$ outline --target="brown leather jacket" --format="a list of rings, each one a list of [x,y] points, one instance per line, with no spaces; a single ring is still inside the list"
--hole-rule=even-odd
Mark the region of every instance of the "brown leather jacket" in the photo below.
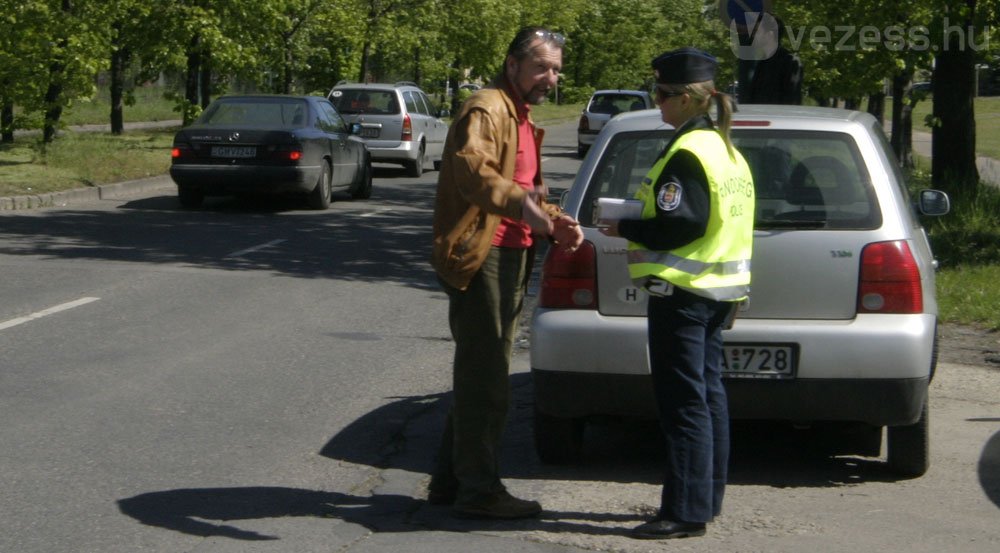
[[[503,216],[518,220],[522,217],[522,202],[527,192],[513,181],[518,139],[516,106],[505,90],[495,85],[478,92],[466,100],[455,117],[449,130],[439,174],[434,213],[432,265],[442,280],[451,286],[464,290],[483,263],[491,247],[491,241]],[[545,190],[541,175],[540,149],[544,131],[536,128],[535,137],[539,171],[534,185],[544,198]],[[555,218],[559,213],[559,208],[540,200],[540,205]]]

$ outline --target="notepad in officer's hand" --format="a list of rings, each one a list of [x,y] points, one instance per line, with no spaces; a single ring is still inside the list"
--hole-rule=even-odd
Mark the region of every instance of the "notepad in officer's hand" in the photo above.
[[[640,219],[642,210],[642,202],[636,199],[602,198],[597,199],[594,208],[593,219],[599,227],[603,221],[629,219]]]

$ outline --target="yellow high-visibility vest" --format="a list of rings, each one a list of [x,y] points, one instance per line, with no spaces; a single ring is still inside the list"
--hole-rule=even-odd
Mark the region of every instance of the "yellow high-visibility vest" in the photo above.
[[[691,130],[676,139],[668,151],[653,165],[634,197],[643,202],[642,220],[656,217],[655,185],[667,163],[679,150],[686,150],[698,158],[707,176],[710,200],[710,212],[705,235],[690,243],[667,252],[649,250],[642,244],[628,242],[628,266],[632,281],[642,281],[650,277],[659,278],[697,295],[719,301],[740,301],[748,296],[750,282],[755,196],[752,175],[746,161],[737,151],[732,159],[717,130]]]

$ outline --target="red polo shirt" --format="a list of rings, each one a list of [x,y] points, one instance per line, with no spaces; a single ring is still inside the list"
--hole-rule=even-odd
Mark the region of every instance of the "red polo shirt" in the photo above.
[[[519,99],[514,99],[517,106],[518,124],[518,142],[515,169],[513,177],[514,182],[529,192],[534,190],[535,178],[539,170],[534,134],[534,127],[529,120],[530,106]],[[524,222],[503,217],[492,241],[493,246],[516,248],[529,248],[532,244],[532,237],[530,227]]]

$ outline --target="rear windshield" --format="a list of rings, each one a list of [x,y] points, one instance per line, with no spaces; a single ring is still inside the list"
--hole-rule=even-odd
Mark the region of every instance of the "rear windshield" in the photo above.
[[[633,94],[596,94],[591,100],[588,110],[593,113],[609,114],[613,115],[618,113],[645,109],[646,105],[641,97]]]
[[[828,132],[733,129],[733,141],[750,166],[754,179],[756,194],[755,229],[805,228],[810,229],[873,229],[881,226],[881,216],[874,198],[869,177],[853,140],[848,134]],[[583,206],[594,206],[598,197],[631,198],[672,135],[672,130],[655,130],[643,132],[621,133],[614,137],[602,155],[586,194]],[[582,224],[593,225],[593,209],[582,209],[579,218]]]
[[[362,113],[375,114],[400,114],[400,108],[395,91],[387,90],[355,89],[337,89],[331,93],[330,100],[341,114],[358,114]]]
[[[307,104],[305,100],[285,98],[234,98],[217,100],[198,118],[198,124],[207,126],[222,127],[236,126],[274,128],[293,128],[300,127],[306,124]]]

